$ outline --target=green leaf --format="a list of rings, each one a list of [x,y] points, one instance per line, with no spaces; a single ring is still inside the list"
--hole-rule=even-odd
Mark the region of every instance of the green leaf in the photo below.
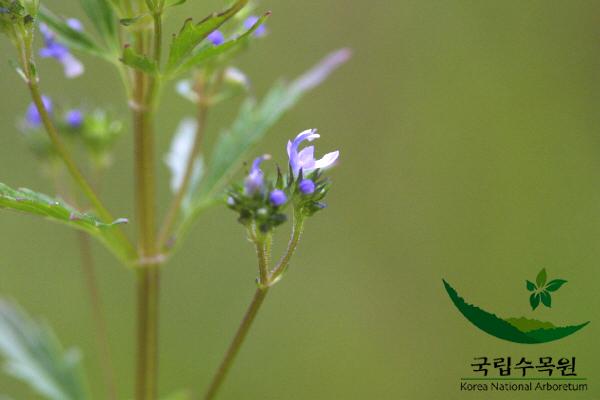
[[[561,279],[556,279],[551,281],[546,285],[545,290],[547,290],[549,292],[553,292],[557,290],[568,281]]]
[[[526,287],[528,291],[532,291],[536,290],[536,288],[535,284],[528,280],[526,282]]]
[[[18,189],[13,189],[0,182],[0,209],[4,208],[44,217],[53,221],[61,223],[86,232],[96,237],[106,246],[124,261],[129,260],[131,256],[128,249],[124,247],[114,228],[115,225],[128,222],[124,219],[120,219],[108,224],[103,222],[96,217],[90,214],[81,212],[59,200],[24,188]]]
[[[111,4],[106,0],[80,0],[83,8],[88,17],[104,40],[105,42],[111,49],[115,50],[119,49],[118,28],[117,24],[118,20]]]
[[[542,303],[546,306],[549,307],[551,307],[551,297],[550,293],[544,290],[540,294]]]
[[[156,62],[144,55],[137,53],[131,46],[127,45],[124,47],[123,54],[121,60],[123,63],[131,67],[142,71],[150,75],[158,75],[158,68]]]
[[[541,288],[544,287],[545,284],[547,279],[547,273],[544,267],[538,274],[536,278],[537,287]]]
[[[530,304],[533,310],[535,310],[538,306],[540,302],[540,294],[536,292],[537,293],[532,293],[530,297]]]
[[[250,38],[250,36],[272,13],[267,13],[260,18],[251,28],[236,38],[217,46],[208,46],[199,50],[199,51],[192,55],[171,73],[174,75],[181,74],[194,67],[198,67],[215,58],[226,53],[239,49],[243,45],[247,44]]]
[[[46,325],[33,320],[22,310],[17,305],[0,300],[0,351],[5,359],[5,371],[12,376],[25,382],[40,394],[51,400],[86,400],[88,396],[81,370],[79,354],[74,348],[65,352],[50,328]]]
[[[243,8],[248,2],[248,0],[237,0],[229,9],[217,14],[213,14],[196,24],[190,19],[186,20],[180,31],[173,37],[166,66],[166,70],[169,75],[190,55],[193,49],[197,46],[212,32],[219,27]]]
[[[252,147],[260,141],[271,127],[309,91],[320,84],[336,69],[347,61],[350,56],[350,51],[345,48],[329,55],[323,60],[310,70],[288,85],[280,83],[273,87],[262,101],[258,103],[251,99],[243,103],[237,118],[230,129],[220,135],[214,147],[205,178],[201,181],[199,189],[195,195],[194,202],[191,208],[187,209],[187,213],[194,213],[221,197],[221,192],[231,176],[241,165],[241,161]]]
[[[44,7],[40,7],[39,17],[41,22],[46,23],[58,36],[60,41],[67,45],[72,49],[77,50],[106,59],[110,59],[110,57],[106,50],[96,44],[92,38],[84,32],[78,31],[72,28],[63,20]]]

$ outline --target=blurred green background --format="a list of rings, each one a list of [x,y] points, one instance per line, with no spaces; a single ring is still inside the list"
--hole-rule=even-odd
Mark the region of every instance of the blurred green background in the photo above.
[[[295,77],[332,49],[350,46],[355,58],[277,125],[255,154],[268,151],[283,163],[286,140],[305,128],[319,127],[318,153],[341,149],[341,164],[331,174],[336,184],[329,197],[330,208],[309,221],[303,242],[286,279],[272,291],[221,393],[220,399],[595,399],[600,398],[600,349],[597,345],[600,322],[600,138],[600,1],[284,1],[264,0],[259,8],[273,10],[268,36],[236,63],[250,75],[257,94],[263,94],[276,76]],[[210,210],[198,223],[184,248],[164,270],[161,308],[161,394],[185,388],[201,394],[226,347],[254,291],[255,264],[253,252],[233,214],[224,208]],[[64,344],[77,346],[85,352],[85,366],[97,399],[102,391],[87,298],[83,288],[74,232],[60,226],[9,212],[0,213],[0,292],[51,324]],[[577,373],[590,379],[587,393],[460,393],[459,377],[471,375],[472,358],[480,356],[577,357]],[[134,359],[134,276],[95,245],[122,399],[131,397]],[[468,323],[452,305],[441,284],[443,276],[469,301],[500,315],[536,317],[562,324],[593,321],[585,330],[559,342],[531,346],[508,343],[482,333]],[[0,65],[0,158],[1,182],[51,192],[15,126],[29,101],[23,85],[4,61]],[[111,67],[82,56],[88,70],[83,78],[65,82],[57,62],[40,61],[43,91],[59,101],[111,104],[126,117],[126,106],[117,76]],[[132,216],[131,137],[121,141],[116,162],[103,191],[117,216]],[[530,311],[524,279],[532,279],[543,266],[551,276],[570,281],[554,297],[553,309]],[[178,119],[193,113],[192,107],[168,88],[158,122],[159,148],[165,152]],[[174,32],[184,16],[200,17],[222,6],[222,1],[192,1],[171,14],[166,32]],[[234,105],[217,109],[209,121],[209,145],[221,127],[227,126],[238,108]],[[2,375],[0,391],[19,399],[37,399],[26,387]],[[63,15],[84,17],[74,0],[53,0],[46,4]],[[164,210],[169,195],[167,169],[160,164],[160,202]],[[4,59],[14,55],[5,40],[0,45]]]

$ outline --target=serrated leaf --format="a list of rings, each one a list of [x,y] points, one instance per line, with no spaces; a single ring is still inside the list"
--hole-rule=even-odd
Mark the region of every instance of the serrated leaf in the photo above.
[[[169,75],[174,71],[209,34],[220,27],[224,23],[242,9],[248,2],[248,0],[237,0],[229,9],[217,14],[213,14],[196,24],[190,19],[186,20],[180,31],[173,37],[166,66],[166,70]]]
[[[54,14],[44,6],[40,7],[39,17],[41,22],[45,23],[50,27],[52,31],[56,33],[60,41],[66,44],[72,49],[77,50],[106,59],[110,59],[108,52],[100,46],[88,35],[84,32],[76,30],[70,27],[65,21]]]
[[[528,280],[526,282],[526,287],[528,291],[532,291],[536,290],[536,288],[535,284]]]
[[[549,292],[553,292],[557,290],[568,281],[561,279],[556,279],[551,281],[546,285],[545,290],[547,290]]]
[[[138,53],[130,46],[128,45],[124,47],[123,54],[121,61],[125,64],[135,69],[141,70],[147,74],[152,75],[158,75],[158,68],[156,62],[144,55]]]
[[[540,300],[540,294],[536,292],[537,293],[532,293],[530,297],[530,304],[533,310],[534,310],[539,306]]]
[[[249,38],[254,31],[263,24],[270,14],[269,12],[260,18],[252,27],[241,35],[218,46],[208,46],[201,49],[190,57],[172,72],[173,75],[184,73],[190,69],[196,67],[198,67],[219,56],[233,51],[248,43]]]
[[[288,85],[280,83],[271,89],[262,102],[258,103],[250,99],[243,103],[237,118],[230,129],[220,135],[215,145],[205,178],[201,182],[199,189],[195,196],[193,207],[202,208],[207,204],[219,198],[224,185],[226,185],[228,177],[239,168],[241,161],[250,149],[262,139],[268,130],[272,126],[309,91],[321,83],[336,69],[348,60],[350,56],[349,50],[343,49],[329,55],[323,60],[310,70]]]
[[[81,373],[80,358],[79,354],[74,348],[65,352],[50,328],[46,325],[32,320],[27,314],[14,304],[0,300],[0,350],[5,360],[5,371],[12,376],[25,382],[40,394],[52,400],[84,400],[88,398],[85,383]]]
[[[551,307],[551,297],[550,293],[545,290],[540,293],[541,301],[545,306],[550,307]]]
[[[86,232],[96,237],[112,251],[123,260],[128,260],[131,256],[128,249],[123,246],[121,241],[115,234],[114,226],[118,224],[128,222],[124,219],[120,219],[108,224],[103,222],[92,214],[80,212],[62,201],[40,193],[23,188],[19,189],[13,189],[0,182],[0,209],[4,208],[44,217],[53,221],[61,223]]]
[[[82,6],[86,14],[106,43],[112,50],[117,50],[119,46],[118,31],[117,23],[118,19],[111,4],[106,0],[80,0]]]
[[[537,287],[541,288],[544,287],[545,284],[547,279],[547,273],[544,267],[538,274],[536,278],[536,281]]]

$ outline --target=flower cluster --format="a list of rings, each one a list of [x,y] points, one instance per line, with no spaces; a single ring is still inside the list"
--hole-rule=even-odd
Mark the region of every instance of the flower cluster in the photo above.
[[[84,71],[84,67],[82,63],[70,53],[69,49],[64,44],[60,43],[56,40],[56,35],[45,23],[40,23],[39,28],[44,40],[44,47],[40,49],[39,55],[43,58],[53,58],[60,62],[63,66],[65,75],[68,78],[74,78],[82,75]],[[79,20],[72,18],[66,20],[67,25],[72,29],[76,31],[83,31],[83,26]]]
[[[303,217],[312,215],[326,206],[322,201],[330,187],[330,182],[322,177],[322,171],[334,166],[339,157],[339,151],[329,153],[318,160],[314,158],[314,146],[307,146],[300,151],[299,146],[306,141],[313,141],[321,136],[313,129],[300,133],[295,139],[288,142],[287,149],[289,161],[289,170],[285,177],[278,167],[277,179],[273,180],[266,179],[261,167],[262,162],[270,159],[270,155],[264,155],[255,159],[242,185],[235,185],[230,189],[227,201],[228,206],[239,213],[239,221],[247,226],[253,223],[263,232],[267,232],[286,221],[287,217],[283,212],[288,205],[292,206],[295,213]]]
[[[66,108],[56,107],[52,99],[45,95],[41,97],[44,106],[50,117],[51,121],[59,130],[61,134],[72,141],[76,141],[83,145],[91,161],[100,167],[105,167],[110,163],[112,150],[117,139],[121,134],[123,126],[122,122],[116,119],[106,110],[98,109],[87,111],[80,108]],[[35,104],[31,102],[26,111],[23,120],[20,125],[25,137],[35,154],[42,159],[52,158],[55,154],[51,143],[42,129],[42,118]]]

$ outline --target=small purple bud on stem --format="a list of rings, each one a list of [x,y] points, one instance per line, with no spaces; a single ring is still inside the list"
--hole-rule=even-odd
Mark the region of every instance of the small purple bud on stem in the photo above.
[[[273,206],[278,207],[286,203],[287,199],[286,193],[281,190],[277,189],[271,192],[269,196],[270,201]]]
[[[259,17],[257,16],[252,15],[247,18],[244,22],[244,26],[246,29],[250,29],[259,21]],[[260,25],[262,26],[257,27],[253,34],[256,37],[262,37],[266,35],[266,28],[264,25]]]
[[[82,111],[77,109],[73,109],[68,112],[65,117],[66,123],[72,128],[76,129],[81,127],[83,123],[84,119],[84,117]]]
[[[309,179],[304,179],[299,183],[298,187],[301,193],[307,195],[314,193],[315,189],[315,185],[313,181]]]
[[[224,43],[225,39],[223,34],[222,32],[218,30],[214,30],[214,31],[210,33],[207,37],[207,40],[213,44],[214,46],[218,46]]]

